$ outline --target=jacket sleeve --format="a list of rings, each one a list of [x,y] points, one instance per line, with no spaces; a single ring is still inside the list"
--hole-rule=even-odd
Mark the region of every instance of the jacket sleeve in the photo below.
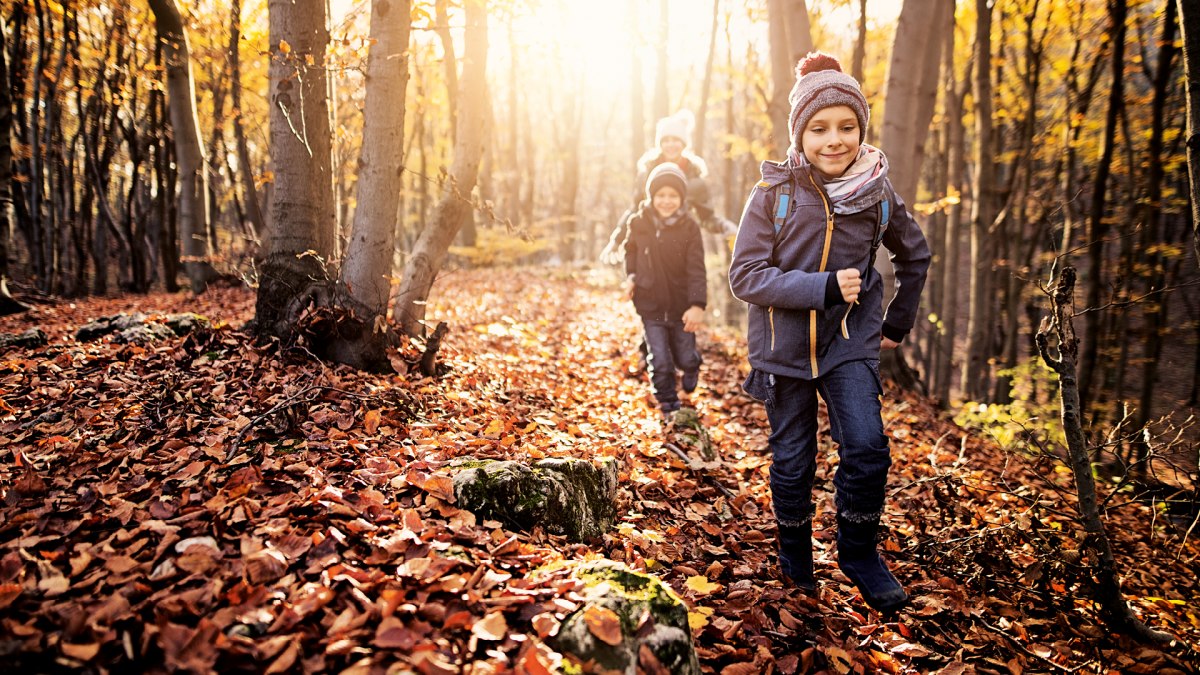
[[[919,225],[907,210],[899,195],[894,195],[893,206],[894,213],[882,239],[882,244],[888,249],[890,259],[895,269],[896,292],[885,313],[884,323],[893,330],[893,335],[900,331],[907,334],[914,326],[922,293],[931,259],[929,246]]]
[[[773,206],[772,189],[756,186],[747,201],[736,238],[729,276],[731,292],[737,299],[756,305],[800,310],[807,309],[825,309],[825,292],[830,272],[811,273],[798,270],[783,270],[772,262],[774,247],[774,224],[770,212]]]
[[[637,245],[634,234],[634,230],[635,222],[640,216],[639,212],[635,211],[624,220],[625,230],[624,239],[620,245],[624,252],[625,269],[627,277],[637,274]]]
[[[698,306],[702,308],[707,308],[707,278],[702,235],[697,225],[690,224],[687,248],[688,294],[689,306]]]

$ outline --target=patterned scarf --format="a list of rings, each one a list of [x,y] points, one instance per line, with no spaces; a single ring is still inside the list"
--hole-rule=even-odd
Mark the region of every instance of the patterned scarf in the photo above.
[[[876,147],[863,143],[855,160],[841,176],[824,180],[825,191],[834,204],[836,213],[840,214],[857,212],[877,203],[883,194],[883,182],[888,172],[888,162],[883,152]],[[794,166],[807,172],[812,171],[812,166],[806,157],[792,146],[788,152]],[[820,177],[819,172],[813,172],[814,177]]]

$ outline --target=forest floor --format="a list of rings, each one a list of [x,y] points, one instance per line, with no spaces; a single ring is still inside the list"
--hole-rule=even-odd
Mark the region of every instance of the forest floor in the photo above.
[[[532,581],[529,572],[555,559],[606,556],[660,576],[688,602],[702,668],[711,673],[1197,673],[1200,638],[1200,545],[1157,509],[1107,492],[1107,522],[1132,610],[1151,625],[1179,637],[1173,646],[1140,645],[1110,631],[1092,601],[1068,470],[1053,456],[1011,453],[955,425],[926,401],[888,385],[884,413],[893,451],[884,549],[914,602],[895,618],[871,612],[835,565],[831,481],[838,457],[825,433],[817,478],[816,560],[820,591],[810,596],[782,584],[775,560],[764,410],[739,391],[747,365],[740,335],[708,328],[701,337],[706,362],[694,401],[720,451],[720,468],[695,474],[666,448],[644,376],[629,375],[638,333],[638,320],[604,273],[533,270],[453,272],[440,279],[426,314],[451,326],[442,349],[443,377],[364,374],[314,361],[305,351],[256,348],[238,329],[252,316],[254,296],[246,289],[46,303],[23,316],[0,319],[0,332],[42,327],[51,344],[0,354],[0,663],[13,671],[553,673],[562,659],[542,639],[579,600],[570,586]],[[556,456],[616,458],[621,464],[617,526],[601,539],[582,546],[539,531],[518,533],[455,508],[444,465],[461,456],[522,459]],[[129,311],[195,311],[219,321],[214,328],[146,347],[74,340],[74,331],[89,319]]]

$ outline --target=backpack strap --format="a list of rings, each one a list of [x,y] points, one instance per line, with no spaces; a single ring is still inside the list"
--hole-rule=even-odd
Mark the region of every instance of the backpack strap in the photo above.
[[[873,268],[876,260],[878,248],[887,229],[894,195],[894,191],[890,185],[885,183],[883,198],[877,203],[877,220],[871,244],[868,268],[868,271]]]
[[[776,186],[775,191],[774,232],[777,241],[790,207],[792,186],[790,180],[782,183]]]

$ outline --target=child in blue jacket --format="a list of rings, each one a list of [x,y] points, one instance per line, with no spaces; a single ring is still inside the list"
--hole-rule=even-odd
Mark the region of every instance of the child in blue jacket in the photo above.
[[[887,159],[880,150],[863,142],[870,109],[859,85],[832,56],[812,52],[797,67],[798,79],[789,97],[791,146],[784,162],[763,162],[762,177],[745,205],[729,274],[733,295],[749,304],[748,344],[751,373],[744,386],[747,392],[767,405],[773,461],[770,472],[773,505],[779,530],[780,564],[783,573],[800,588],[815,590],[812,549],[813,486],[817,448],[817,395],[827,403],[832,437],[839,446],[840,460],[835,477],[839,567],[858,588],[867,604],[883,612],[905,605],[908,596],[877,553],[876,544],[891,458],[881,416],[882,386],[878,369],[881,348],[896,348],[913,326],[931,255],[922,232],[889,185]],[[870,267],[879,242],[889,250],[898,290],[884,315],[881,277]]]

